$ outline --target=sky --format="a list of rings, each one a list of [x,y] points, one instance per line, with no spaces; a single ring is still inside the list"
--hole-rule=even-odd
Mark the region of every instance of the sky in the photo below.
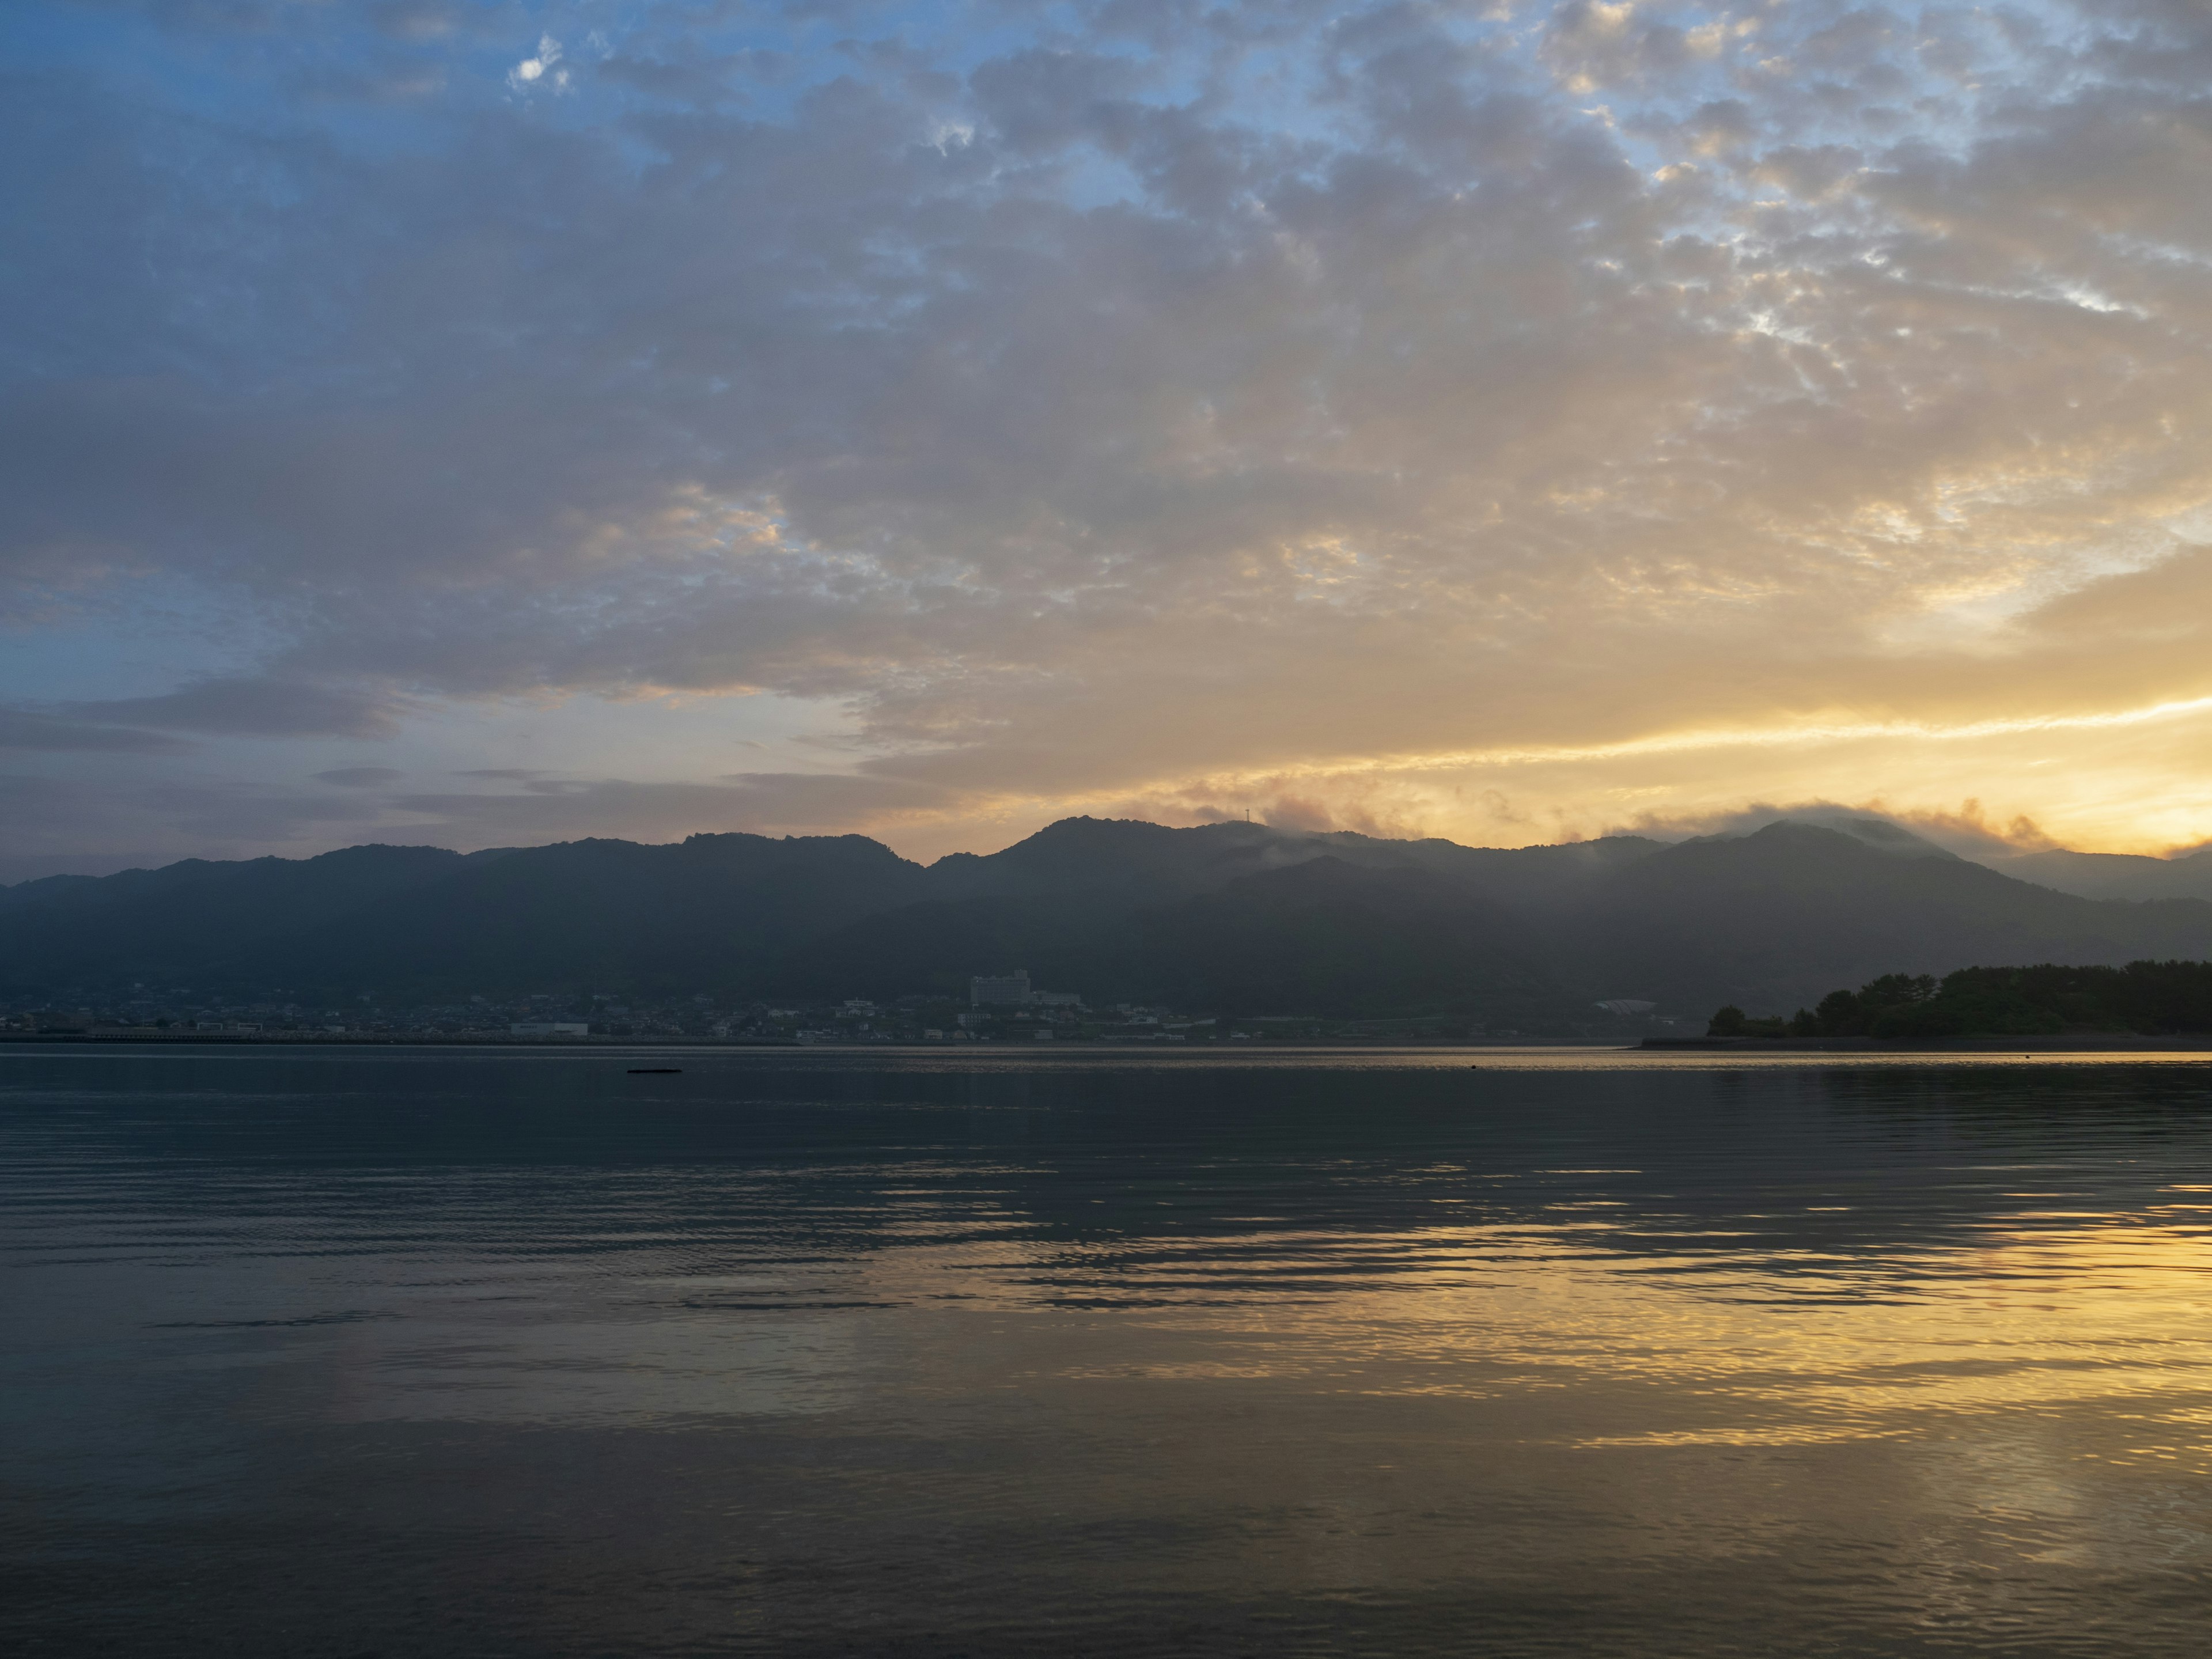
[[[200,857],[299,856],[367,840],[475,847],[721,830],[873,836],[912,857],[994,848],[1075,812],[1190,824],[1227,817],[1511,846],[1629,830],[1674,834],[1809,801],[1881,809],[1960,845],[2163,853],[2212,841],[2212,9],[2196,0],[1973,6],[1312,3],[774,4],[703,0],[15,0],[0,30],[0,882]]]

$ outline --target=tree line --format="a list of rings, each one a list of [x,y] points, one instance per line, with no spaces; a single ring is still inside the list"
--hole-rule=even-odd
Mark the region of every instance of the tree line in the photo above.
[[[2212,1032],[2212,961],[2142,961],[2119,967],[2057,965],[1962,969],[1944,976],[1885,974],[1856,990],[1839,989],[1790,1017],[1751,1018],[1733,1005],[1717,1011],[1708,1028],[1713,1036],[1889,1037],[2055,1035],[2069,1030],[2163,1035]]]

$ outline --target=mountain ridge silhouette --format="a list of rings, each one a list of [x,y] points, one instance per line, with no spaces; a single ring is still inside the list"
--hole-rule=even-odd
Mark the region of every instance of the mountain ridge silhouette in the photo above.
[[[1632,836],[1509,850],[1228,822],[1179,830],[1133,820],[1070,818],[993,854],[952,854],[924,866],[863,836],[772,837],[731,831],[655,845],[601,838],[473,854],[370,844],[297,860],[194,861],[99,878],[62,877],[0,890],[0,988],[16,998],[136,985],[419,1000],[483,994],[698,991],[741,998],[964,993],[968,975],[1025,966],[1038,984],[1108,1000],[1358,1017],[1437,1012],[1482,1018],[1634,996],[1686,1014],[1724,1003],[1784,1012],[1885,972],[1942,974],[1968,965],[2212,957],[2212,904],[2196,898],[2101,899],[2068,895],[1915,841],[1781,819],[1750,833],[1669,843]]]

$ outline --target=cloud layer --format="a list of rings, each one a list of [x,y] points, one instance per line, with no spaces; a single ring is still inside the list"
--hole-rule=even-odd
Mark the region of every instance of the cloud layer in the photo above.
[[[2201,754],[2212,717],[2212,14],[2183,2],[1904,11],[1843,4],[1182,7],[147,4],[37,8],[1,118],[0,183],[23,256],[0,273],[18,329],[0,371],[0,595],[23,630],[153,627],[151,592],[191,647],[167,690],[61,698],[11,682],[18,858],[418,838],[859,826],[921,851],[992,842],[1069,809],[1194,817],[1254,807],[1288,818],[1522,842],[1776,799],[1884,799],[1905,811],[1954,811],[1969,794],[2082,845],[2148,846],[2212,836]],[[581,716],[554,787],[452,774],[516,769],[489,737],[469,766],[416,764],[447,731],[501,708],[663,707],[718,708],[729,739],[650,770]],[[824,711],[813,750],[744,763],[765,699]]]

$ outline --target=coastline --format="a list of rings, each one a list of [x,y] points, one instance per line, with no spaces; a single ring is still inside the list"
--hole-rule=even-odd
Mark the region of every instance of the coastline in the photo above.
[[[1181,1054],[1277,1054],[1290,1051],[1373,1051],[1412,1049],[1481,1053],[1570,1050],[1613,1054],[1731,1054],[1739,1056],[1972,1054],[2212,1054],[2212,1036],[2148,1036],[2131,1033],[2090,1033],[2027,1037],[1973,1036],[1942,1039],[1650,1037],[1632,1044],[1528,1040],[1510,1042],[1444,1039],[1271,1038],[1244,1042],[1158,1043],[1064,1039],[1048,1044],[1009,1041],[975,1042],[808,1042],[681,1036],[517,1037],[503,1034],[468,1035],[183,1032],[161,1034],[75,1032],[0,1032],[0,1046],[145,1048],[422,1048],[535,1052],[744,1051],[1010,1054],[1071,1053]]]
[[[2149,1036],[2134,1033],[2081,1033],[2027,1036],[1977,1036],[1947,1038],[1883,1039],[1870,1037],[1820,1038],[1757,1037],[1647,1038],[1635,1047],[1637,1050],[1750,1054],[1836,1053],[1840,1054],[2077,1053],[2212,1051],[2212,1036]]]

